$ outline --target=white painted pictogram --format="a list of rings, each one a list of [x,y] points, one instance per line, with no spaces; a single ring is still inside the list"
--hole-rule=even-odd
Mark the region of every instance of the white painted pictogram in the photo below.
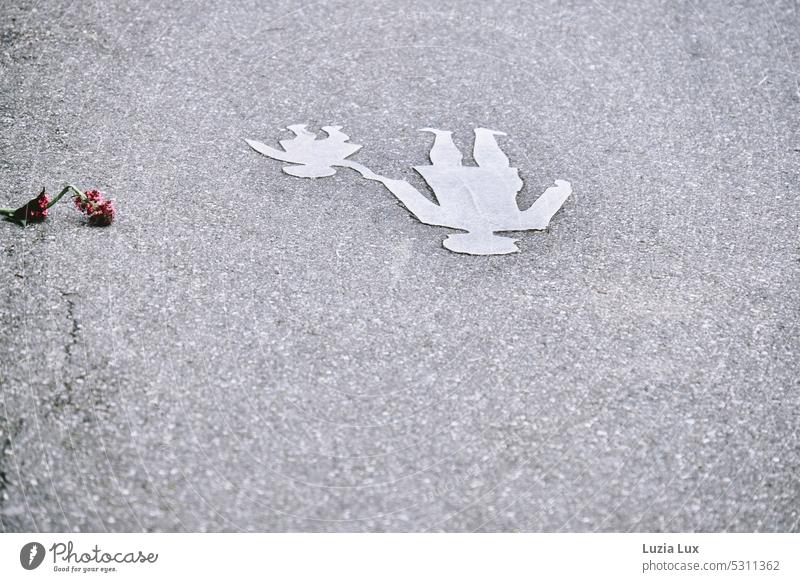
[[[345,159],[361,149],[361,145],[349,143],[349,137],[341,132],[341,126],[327,126],[322,128],[328,137],[320,140],[303,125],[292,125],[287,128],[295,134],[296,138],[279,141],[282,151],[253,140],[245,140],[253,149],[268,157],[292,164],[283,168],[285,173],[299,177],[316,178],[334,175],[337,167],[354,169],[366,179],[380,182],[422,223],[467,231],[459,234],[450,234],[443,242],[444,247],[454,252],[476,255],[492,255],[519,252],[515,239],[494,234],[509,231],[544,230],[572,192],[570,182],[557,180],[525,211],[519,209],[516,199],[523,185],[518,169],[511,167],[508,159],[496,142],[495,136],[506,135],[502,132],[476,127],[473,157],[477,166],[462,165],[462,155],[452,140],[452,132],[429,128],[421,130],[433,133],[435,138],[430,154],[431,165],[413,167],[433,190],[437,203],[433,202],[404,180],[395,180],[377,174],[359,163]]]

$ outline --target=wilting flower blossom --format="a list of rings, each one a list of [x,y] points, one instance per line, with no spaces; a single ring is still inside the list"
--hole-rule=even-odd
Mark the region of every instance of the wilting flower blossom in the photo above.
[[[73,198],[76,208],[88,217],[88,221],[91,226],[108,226],[114,221],[115,211],[112,201],[105,198],[102,193],[97,190],[89,190],[85,192],[81,192],[77,189],[73,189]]]
[[[115,211],[112,200],[104,200],[96,205],[91,213],[88,217],[89,219],[89,224],[93,226],[108,226],[113,222]]]

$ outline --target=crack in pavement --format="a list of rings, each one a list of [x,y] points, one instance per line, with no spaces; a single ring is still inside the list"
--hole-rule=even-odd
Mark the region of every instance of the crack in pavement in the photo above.
[[[21,432],[24,420],[20,419],[12,423],[5,416],[0,416],[0,526],[3,532],[14,531],[18,531],[18,528],[12,527],[10,522],[12,518],[4,515],[4,507],[9,498],[8,489],[13,484],[4,460],[13,454],[13,442],[17,435]]]

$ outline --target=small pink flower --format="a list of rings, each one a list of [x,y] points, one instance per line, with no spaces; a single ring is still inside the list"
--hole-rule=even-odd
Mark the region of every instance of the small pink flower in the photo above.
[[[74,202],[77,209],[87,215],[90,226],[108,226],[114,221],[115,211],[112,200],[106,200],[100,191],[96,190],[90,190],[83,193],[78,193],[74,195]]]
[[[85,195],[92,203],[99,203],[103,201],[103,195],[97,190],[93,190],[85,191]]]
[[[108,226],[113,222],[115,211],[112,200],[104,200],[95,206],[94,210],[89,215],[89,224],[93,226]]]
[[[41,222],[45,220],[48,214],[48,208],[50,201],[50,197],[43,189],[42,192],[34,199],[28,202],[25,206],[27,214],[26,218],[28,222]],[[17,210],[21,211],[22,209]]]

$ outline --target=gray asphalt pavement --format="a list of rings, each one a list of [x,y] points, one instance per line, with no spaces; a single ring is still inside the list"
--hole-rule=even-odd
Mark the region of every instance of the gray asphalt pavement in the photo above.
[[[408,1],[85,2],[24,0],[0,4],[0,207],[69,182],[106,191],[118,204],[118,222],[106,229],[88,228],[68,203],[54,208],[48,222],[26,228],[0,222],[0,531],[800,531],[800,260],[798,192],[800,188],[800,10],[796,2],[648,2]],[[447,229],[420,224],[380,186],[348,170],[317,180],[294,178],[246,146],[245,137],[275,145],[292,123],[337,124],[363,149],[353,157],[373,170],[423,186],[410,166],[426,163],[432,137],[418,128],[449,129],[467,150],[474,126],[504,130],[501,144],[524,179],[523,208],[556,179],[569,180],[575,191],[546,232],[519,233],[519,255],[471,258],[441,248]]]

